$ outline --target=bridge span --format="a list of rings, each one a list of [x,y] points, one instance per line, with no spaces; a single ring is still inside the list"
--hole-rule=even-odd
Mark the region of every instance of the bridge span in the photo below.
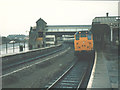
[[[59,36],[64,35],[74,35],[77,31],[90,30],[91,29],[91,25],[47,25],[46,30],[46,35],[57,35]]]

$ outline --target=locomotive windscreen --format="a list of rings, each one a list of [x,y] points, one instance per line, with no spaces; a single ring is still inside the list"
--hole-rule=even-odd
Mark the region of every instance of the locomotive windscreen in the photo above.
[[[89,41],[90,39],[91,41],[91,32],[89,31],[79,31],[81,32],[77,32],[76,35],[76,40],[79,40],[80,37],[87,37]]]

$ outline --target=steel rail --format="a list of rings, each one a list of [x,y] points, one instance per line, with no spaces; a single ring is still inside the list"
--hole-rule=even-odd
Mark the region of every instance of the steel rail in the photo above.
[[[62,79],[70,70],[74,67],[76,63],[74,64],[70,67],[68,68],[70,69],[66,69],[68,70],[64,72],[53,84],[49,86],[46,90],[48,90],[53,87],[54,87],[54,85]]]
[[[81,87],[82,83],[84,80],[85,76],[87,72],[87,70],[83,73],[82,78],[76,90],[77,90]]]
[[[74,68],[75,65],[77,64],[77,62],[71,66],[69,69],[67,69],[67,71],[66,71],[56,80],[49,87],[47,87],[47,90],[51,89],[51,88],[54,88],[54,86],[56,86],[57,83],[59,83],[60,81],[62,81],[62,79],[64,79],[64,76],[66,76],[68,74],[69,77],[69,74],[68,74],[70,71],[72,71],[72,68]],[[88,65],[84,72],[82,72],[83,74],[81,74],[81,77],[79,77],[80,80],[78,80],[79,82],[78,84],[75,84],[76,85],[76,90],[77,90],[82,87],[81,86],[83,82],[87,72],[88,71]],[[73,79],[74,80],[74,79]],[[63,80],[64,81],[64,80]],[[68,83],[69,83],[69,82]]]
[[[90,66],[93,64],[89,62],[89,63],[85,72],[83,73],[82,78],[77,88],[77,90],[82,87],[82,85],[86,75],[87,75],[88,72],[89,74],[89,69],[93,67]],[[86,88],[87,88],[87,87],[86,86]]]

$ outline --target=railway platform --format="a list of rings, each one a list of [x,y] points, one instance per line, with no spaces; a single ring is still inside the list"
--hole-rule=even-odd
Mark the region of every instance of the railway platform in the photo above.
[[[119,85],[118,87],[118,76],[119,78],[118,73],[118,51],[117,47],[115,48],[111,48],[113,49],[107,48],[109,49],[102,50],[95,52],[95,59],[93,67],[91,74],[90,79],[88,83],[88,87],[87,85],[88,90],[91,89],[91,90],[97,88],[97,89],[99,88],[116,89],[114,90],[118,89]]]

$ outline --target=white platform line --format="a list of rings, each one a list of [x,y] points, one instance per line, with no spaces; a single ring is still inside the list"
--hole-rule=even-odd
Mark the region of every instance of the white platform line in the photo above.
[[[0,76],[0,78],[7,76],[20,71],[28,68],[34,66],[32,65],[36,65],[43,62],[56,57],[66,52],[71,48],[69,46],[69,48],[62,52],[54,56],[41,61],[35,63],[24,67],[11,72]]]
[[[96,65],[97,57],[97,52],[95,52],[95,59],[93,67],[89,81],[87,86],[87,90],[91,90],[89,89],[92,88],[92,85],[95,72]]]

